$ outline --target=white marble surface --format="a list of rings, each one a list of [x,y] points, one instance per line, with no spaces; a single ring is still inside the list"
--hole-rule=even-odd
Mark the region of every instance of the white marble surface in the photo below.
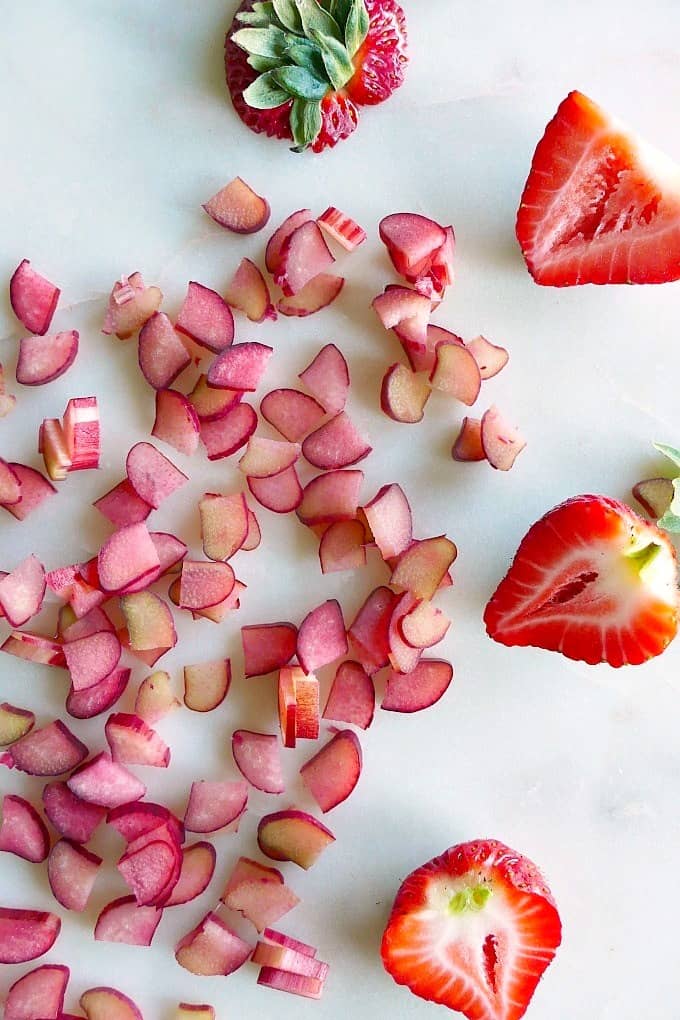
[[[333,967],[322,1003],[305,1002],[257,988],[252,966],[227,979],[194,979],[175,965],[170,947],[209,909],[237,853],[253,852],[256,818],[272,800],[256,794],[238,837],[217,835],[218,875],[200,901],[166,915],[150,950],[94,944],[90,931],[99,908],[124,889],[112,871],[100,877],[87,915],[65,917],[62,936],[46,960],[72,965],[68,1009],[91,984],[116,983],[139,1003],[147,1020],[168,1020],[179,998],[215,1003],[220,1018],[419,1018],[444,1015],[395,986],[381,968],[377,949],[391,900],[403,875],[452,843],[480,836],[500,838],[535,859],[548,875],[564,921],[564,941],[528,1012],[532,1020],[676,1020],[680,982],[677,965],[680,643],[650,665],[621,672],[573,664],[547,652],[504,649],[484,637],[481,610],[530,522],[566,496],[593,490],[626,499],[632,482],[658,468],[649,441],[678,441],[678,284],[659,288],[538,289],[527,276],[513,237],[514,214],[535,143],[564,93],[578,86],[680,159],[679,5],[671,1],[574,3],[406,1],[413,61],[406,86],[391,103],[366,114],[354,139],[320,158],[298,157],[240,126],[222,85],[221,43],[233,5],[207,0],[197,4],[132,0],[29,0],[4,7],[0,47],[2,228],[0,280],[25,256],[64,288],[55,326],[81,328],[82,353],[68,374],[46,388],[21,390],[15,415],[0,423],[0,455],[38,465],[35,448],[38,421],[61,413],[68,396],[96,392],[102,405],[103,470],[69,478],[47,510],[21,526],[5,515],[0,523],[0,568],[33,550],[51,566],[93,553],[107,529],[87,504],[122,476],[124,452],[152,426],[152,401],[136,370],[136,347],[100,335],[104,295],[119,274],[137,269],[162,286],[170,314],[177,310],[189,277],[219,288],[243,254],[261,258],[262,236],[234,239],[206,220],[199,203],[238,173],[271,199],[274,223],[305,203],[319,212],[331,202],[353,214],[374,236],[381,215],[400,209],[423,211],[457,228],[459,275],[436,320],[468,337],[481,331],[511,349],[510,368],[482,392],[517,418],[530,442],[511,475],[449,461],[448,452],[461,411],[433,398],[423,427],[409,428],[388,422],[378,410],[379,379],[398,351],[368,311],[368,301],[392,277],[376,240],[347,262],[348,287],[334,308],[306,321],[254,327],[239,323],[238,336],[276,345],[266,387],[289,383],[323,341],[335,340],[348,355],[354,382],[350,410],[372,438],[376,453],[365,463],[367,496],[385,481],[400,480],[412,500],[420,534],[448,531],[460,547],[455,588],[441,599],[456,621],[441,650],[456,664],[456,682],[438,707],[411,718],[380,713],[364,739],[365,771],[355,795],[328,818],[338,840],[310,873],[283,868],[303,902],[281,927],[315,944]],[[159,727],[173,748],[173,768],[147,777],[149,793],[181,811],[191,778],[220,776],[232,769],[227,739],[236,725],[271,729],[275,724],[273,682],[240,678],[239,625],[302,615],[318,601],[337,594],[350,618],[376,574],[320,576],[313,539],[298,524],[261,511],[264,543],[257,553],[237,558],[237,572],[249,585],[242,612],[224,626],[179,624],[182,641],[164,663],[178,680],[183,662],[231,653],[237,678],[225,707],[206,718],[180,712]],[[7,658],[0,662],[0,697],[33,707],[42,723],[63,711],[64,675]],[[155,515],[156,523],[197,541],[196,497],[205,489],[235,485],[234,465],[192,460],[192,482]],[[5,856],[0,861],[0,902],[51,909],[44,869]],[[5,297],[0,302],[0,360],[14,370],[17,328]],[[305,747],[286,756],[291,788],[282,801],[307,803],[295,784],[296,765],[310,753]],[[0,789],[38,795],[40,783],[3,772]],[[73,726],[96,749],[103,739],[101,720]],[[0,993],[27,968],[3,967]],[[94,847],[114,854],[114,842],[101,835]]]

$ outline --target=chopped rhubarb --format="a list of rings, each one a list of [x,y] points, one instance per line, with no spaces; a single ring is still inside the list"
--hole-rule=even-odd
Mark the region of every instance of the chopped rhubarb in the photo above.
[[[367,729],[373,720],[375,705],[375,691],[373,681],[360,663],[348,660],[339,666],[334,679],[323,714],[325,719],[353,724],[363,729]]]
[[[19,477],[15,471],[7,462],[0,458],[0,503],[6,506],[18,503],[21,498],[21,483]]]
[[[66,666],[62,645],[59,641],[40,635],[24,631],[15,630],[8,636],[0,647],[0,651],[39,664],[60,667]]]
[[[381,392],[381,408],[386,415],[396,422],[412,424],[422,421],[425,407],[431,394],[431,388],[426,379],[399,363],[395,363],[389,368],[382,381]]]
[[[339,521],[332,524],[326,529],[320,541],[319,552],[322,574],[358,569],[366,565],[365,534],[363,524],[358,521]]]
[[[182,938],[176,947],[175,958],[181,967],[193,974],[203,976],[231,974],[245,963],[251,955],[252,947],[238,936],[215,913],[208,913],[197,927]]]
[[[75,843],[87,843],[91,839],[106,813],[103,807],[82,800],[73,794],[63,781],[56,781],[44,785],[42,796],[45,813],[52,825],[60,835]]]
[[[281,265],[282,251],[285,243],[294,231],[303,224],[313,220],[310,209],[301,209],[291,214],[272,235],[266,247],[265,258],[265,264],[268,271],[273,274],[279,271]]]
[[[300,996],[313,999],[321,999],[323,991],[323,980],[298,974],[272,967],[265,966],[260,969],[257,981],[258,985]]]
[[[249,258],[243,258],[227,286],[225,293],[225,299],[227,304],[243,312],[250,321],[260,323],[267,319],[276,319],[277,315],[276,310],[272,304],[267,284],[259,268]]]
[[[322,406],[327,413],[335,415],[344,410],[350,385],[349,371],[346,360],[338,348],[333,344],[327,344],[319,352],[303,372],[299,374],[300,379]]]
[[[263,881],[256,878],[242,880],[224,894],[223,901],[227,907],[240,913],[255,926],[258,932],[262,932],[269,924],[275,923],[292,910],[300,901],[294,892],[281,880],[281,883]]]
[[[421,649],[431,647],[441,641],[449,629],[451,621],[442,610],[435,607],[428,601],[421,601],[402,618],[399,623],[401,635],[407,643],[413,647]]]
[[[259,822],[257,836],[260,849],[264,855],[279,861],[290,861],[307,870],[314,864],[320,855],[335,838],[328,828],[308,813],[297,810],[286,810],[263,816]]]
[[[282,794],[285,788],[278,745],[277,736],[244,730],[236,730],[232,736],[232,751],[237,767],[247,781],[257,789],[263,792],[273,794]]]
[[[69,400],[63,416],[63,428],[66,445],[71,462],[70,471],[95,469],[99,467],[100,451],[100,418],[97,397],[76,397]]]
[[[4,1020],[61,1020],[66,989],[70,975],[69,967],[61,965],[42,965],[30,971],[17,980],[8,990],[5,1005]]]
[[[449,663],[438,660],[421,660],[411,673],[390,672],[387,677],[387,689],[381,705],[382,709],[395,712],[410,713],[420,711],[433,705],[441,698],[448,688],[453,678],[453,669]]]
[[[277,474],[265,478],[248,477],[248,486],[252,495],[265,508],[273,512],[281,514],[290,513],[299,507],[303,498],[303,490],[295,466],[292,465]]]
[[[147,519],[153,508],[144,500],[139,497],[127,478],[126,478],[92,504],[110,521],[119,526],[129,525],[143,522]]]
[[[9,623],[14,627],[21,626],[38,613],[42,605],[46,586],[44,568],[36,556],[30,555],[11,571],[0,579],[0,606]]]
[[[152,726],[181,705],[174,695],[169,674],[163,670],[159,670],[145,678],[141,683],[137,692],[134,709],[135,714]]]
[[[239,461],[239,468],[246,476],[260,479],[273,477],[288,469],[300,458],[300,444],[279,440],[273,440],[262,437],[254,436],[250,438],[246,452]]]
[[[141,906],[158,905],[173,876],[176,885],[176,867],[179,850],[164,840],[151,838],[137,849],[129,849],[118,862],[117,869],[134,895],[137,903]]]
[[[96,921],[94,935],[96,941],[114,942],[136,946],[147,947],[151,945],[155,933],[162,916],[162,909],[154,905],[140,906],[134,896],[125,896],[109,903],[103,908]]]
[[[255,432],[258,423],[257,414],[249,403],[237,403],[226,414],[215,420],[205,420],[201,422],[200,434],[201,440],[206,448],[207,455],[209,460],[217,460],[230,456],[246,444],[251,435]]]
[[[412,517],[410,505],[401,487],[394,483],[382,487],[373,499],[363,509],[374,540],[383,559],[388,560],[403,553],[410,546],[412,539]]]
[[[73,690],[79,692],[92,688],[112,673],[118,664],[121,653],[121,644],[116,634],[108,631],[101,631],[75,640],[66,642],[64,646],[64,653],[67,667],[70,673]]]
[[[17,463],[9,463],[9,467],[13,470],[19,481],[21,495],[19,500],[10,504],[2,503],[1,505],[13,516],[19,521],[23,521],[32,513],[47,499],[56,493],[55,487],[38,471],[25,465]]]
[[[239,402],[244,392],[237,389],[232,390],[212,387],[208,384],[207,375],[201,374],[193,389],[187,398],[195,409],[201,423],[215,421],[226,416]]]
[[[379,225],[380,238],[386,246],[394,266],[398,273],[414,281],[426,268],[446,240],[446,232],[438,223],[424,216],[412,213],[396,213],[383,218]]]
[[[307,525],[327,524],[340,520],[351,520],[356,517],[360,490],[364,475],[360,469],[348,469],[327,472],[311,480],[304,489],[302,502],[297,510],[298,518]]]
[[[140,442],[131,448],[126,459],[126,470],[129,480],[137,495],[156,509],[173,493],[188,481],[188,477],[150,443]]]
[[[229,564],[219,561],[197,561],[184,559],[180,579],[179,603],[182,608],[193,610],[200,610],[217,605],[229,596],[234,587],[235,577],[233,570]]]
[[[72,461],[67,448],[64,433],[60,421],[56,419],[44,419],[40,427],[40,447],[47,473],[52,481],[63,481],[72,467]]]
[[[273,352],[272,347],[256,342],[235,344],[224,351],[214,360],[209,369],[207,380],[209,385],[218,388],[235,389],[243,391],[256,391],[265,372],[269,360]]]
[[[130,648],[136,651],[144,651],[161,647],[172,648],[176,642],[176,633],[171,612],[166,603],[158,596],[147,590],[123,596],[120,601],[128,632]]]
[[[457,547],[445,535],[415,542],[401,554],[394,568],[391,579],[392,586],[403,591],[409,591],[416,599],[431,599],[457,555]]]
[[[29,260],[23,259],[13,274],[10,281],[10,300],[13,311],[24,327],[34,334],[44,335],[49,328],[60,296],[60,289],[34,270]]]
[[[170,750],[157,732],[135,714],[118,713],[110,716],[105,725],[105,735],[111,750],[112,761],[127,765],[144,765],[167,768],[170,761]]]
[[[308,614],[300,626],[297,639],[297,656],[302,667],[306,673],[312,673],[317,669],[332,662],[346,654],[348,649],[344,622],[341,609],[336,600],[328,600]]]
[[[185,689],[184,702],[188,709],[199,712],[209,712],[219,706],[227,696],[231,682],[231,664],[229,659],[220,659],[203,663],[184,666],[184,685]]]
[[[302,670],[298,667],[284,667],[279,670],[278,685],[278,708],[281,737],[284,747],[295,747],[297,734],[297,716],[296,675],[300,674],[304,675]]]
[[[31,731],[35,723],[35,717],[34,712],[14,706],[7,702],[2,702],[0,706],[0,747],[10,745]]]
[[[158,389],[156,393],[156,413],[152,433],[155,438],[160,439],[184,455],[190,456],[197,450],[200,437],[200,421],[194,407],[184,395],[172,389]]]
[[[75,360],[79,349],[79,334],[76,329],[49,335],[26,336],[20,340],[16,374],[17,383],[27,386],[38,386],[51,382],[65,373]]]
[[[659,520],[670,507],[675,495],[673,480],[669,478],[652,478],[637,483],[632,490],[633,495],[650,517],[655,520]]]
[[[219,353],[232,344],[234,336],[234,319],[228,303],[215,291],[191,280],[188,285],[187,294],[176,321],[175,328],[201,346],[215,353]]]
[[[352,252],[365,241],[367,236],[365,230],[350,217],[331,205],[317,219],[318,226],[327,234],[347,251]]]
[[[146,287],[140,273],[136,272],[129,277],[123,277],[121,281],[115,282],[109,301],[102,333],[106,334],[115,334],[120,340],[126,340],[136,333],[159,308],[163,297],[162,292],[155,286]]]
[[[477,362],[482,380],[492,378],[502,370],[508,362],[509,354],[505,348],[493,344],[481,335],[468,342],[466,346]]]
[[[255,549],[260,545],[262,536],[260,526],[256,516],[252,510],[248,508],[247,512],[248,530],[245,539],[241,548],[245,551],[251,551]]]
[[[0,964],[18,964],[31,961],[47,953],[53,946],[60,932],[61,924],[59,917],[51,913],[32,910],[18,909],[0,907]]]
[[[250,677],[264,675],[286,666],[296,652],[297,629],[291,622],[244,626],[240,629],[243,647],[245,676]]]
[[[465,416],[462,421],[460,430],[452,448],[452,458],[457,461],[464,462],[478,462],[486,459],[481,437],[481,420]]]
[[[0,418],[6,417],[13,411],[16,405],[16,396],[7,392],[5,381],[5,376],[2,364],[0,362]]]
[[[133,1001],[122,993],[114,989],[105,987],[98,987],[86,991],[80,998],[79,1005],[85,1013],[88,1020],[143,1020],[142,1014]]]
[[[177,1007],[175,1020],[216,1020],[216,1014],[213,1006],[205,1004],[193,1004],[182,1002]]]
[[[74,718],[83,719],[92,718],[108,710],[117,702],[124,692],[128,684],[131,672],[129,668],[119,668],[114,670],[95,685],[77,692],[72,686],[66,701],[67,712]]]
[[[277,869],[260,863],[249,858],[239,857],[230,874],[223,893],[220,898],[222,902],[228,905],[229,894],[246,881],[272,885],[284,885],[284,879],[282,873]]]
[[[526,441],[516,426],[512,426],[502,415],[498,408],[492,406],[484,414],[481,420],[481,442],[486,457],[492,467],[502,471],[507,471],[511,469],[517,457],[526,446]]]
[[[439,390],[469,406],[475,403],[480,391],[482,379],[477,362],[468,348],[457,343],[442,341],[436,344],[436,356],[435,365],[430,377],[432,388]]]
[[[399,328],[400,336],[413,343],[422,347],[426,347],[427,331],[431,310],[431,304],[429,299],[416,291],[406,287],[389,285],[384,292],[373,300],[372,306],[385,329]]]
[[[83,801],[103,807],[113,808],[142,798],[146,792],[146,786],[123,766],[113,762],[107,753],[102,752],[86,763],[71,775],[67,783],[69,790]]]
[[[354,732],[350,730],[344,730],[336,733],[329,742],[312,758],[302,766],[300,773],[305,784],[321,809],[325,813],[331,810],[346,799],[353,791],[361,774],[362,764],[362,756],[360,744]]]
[[[50,838],[46,827],[41,817],[28,801],[21,797],[7,794],[2,801],[0,827],[0,850],[17,856],[32,863],[40,863],[47,858],[50,847]]]
[[[214,195],[203,207],[207,214],[222,227],[239,234],[250,234],[258,231],[266,225],[270,217],[270,207],[268,201],[255,193],[240,177],[236,177]]]
[[[248,798],[248,784],[243,781],[211,781],[202,780],[193,782],[184,819],[185,828],[189,831],[203,834],[215,832],[235,822],[245,810]]]
[[[260,413],[281,435],[290,442],[296,443],[302,440],[321,423],[325,415],[324,408],[312,397],[293,389],[278,389],[270,392],[261,400]]]
[[[289,297],[297,295],[310,281],[330,269],[335,261],[324,239],[322,232],[315,221],[308,221],[295,228],[286,239],[281,249],[279,264],[273,278],[282,289],[285,295]]]
[[[47,866],[48,880],[53,893],[58,902],[67,909],[80,913],[85,910],[97,876],[98,871],[102,863],[102,858],[81,846],[66,839],[61,839],[52,847]]]
[[[211,493],[205,493],[199,503],[199,510],[202,541],[205,555],[212,560],[229,560],[244,544],[248,535],[249,523],[247,503],[243,494],[222,495]]]
[[[102,590],[110,592],[120,591],[147,575],[152,575],[160,565],[160,560],[154,544],[144,523],[140,522],[122,527],[105,542],[98,555],[97,564],[99,579]]]
[[[308,954],[299,952],[289,947],[273,944],[269,942],[259,942],[251,959],[253,963],[266,967],[275,967],[284,972],[291,974],[302,975],[315,978],[321,981],[325,980],[329,971],[329,965]]]
[[[186,846],[182,851],[182,861],[180,875],[176,885],[164,905],[169,907],[186,903],[191,901],[205,891],[213,876],[216,863],[216,852],[214,847],[210,842],[202,841]]]
[[[373,448],[360,434],[345,411],[338,414],[309,435],[302,444],[303,455],[313,465],[323,470],[337,469],[347,467],[365,458]]]
[[[409,674],[415,669],[422,655],[422,650],[411,645],[404,639],[401,625],[402,619],[417,606],[418,600],[409,592],[405,592],[398,600],[395,605],[390,622],[389,633],[389,660],[392,667],[396,672],[403,674]]]
[[[286,934],[267,927],[263,934],[266,941],[285,948],[290,949],[297,953],[310,957],[316,957],[318,951],[314,947],[298,940]]]
[[[294,296],[285,296],[277,302],[277,309],[280,314],[289,317],[306,317],[313,314],[330,305],[339,295],[344,285],[344,278],[330,274],[322,273],[313,279]]]
[[[14,764],[17,769],[30,775],[43,776],[57,776],[70,771],[80,764],[87,755],[88,749],[59,719],[44,727],[33,730],[12,745],[11,754]]]
[[[388,587],[378,587],[369,595],[348,630],[348,635],[364,668],[371,676],[389,663],[389,633],[390,623],[397,597]]]

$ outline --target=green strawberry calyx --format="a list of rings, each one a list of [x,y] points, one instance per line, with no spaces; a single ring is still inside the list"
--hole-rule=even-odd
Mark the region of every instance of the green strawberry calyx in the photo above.
[[[240,12],[235,17],[242,26],[231,37],[232,41],[248,54],[248,64],[258,72],[258,77],[244,90],[243,98],[252,109],[272,109],[291,102],[290,125],[296,151],[302,151],[314,142],[322,128],[321,102],[329,92],[342,89],[355,73],[353,59],[368,34],[369,18],[365,0],[323,0],[323,4],[317,0],[266,0],[252,4],[252,10]]]

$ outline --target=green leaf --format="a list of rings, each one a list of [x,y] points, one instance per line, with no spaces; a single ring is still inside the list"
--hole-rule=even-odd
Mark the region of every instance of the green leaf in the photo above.
[[[244,91],[243,98],[250,107],[262,110],[275,108],[289,101],[290,95],[279,83],[276,77],[277,71],[267,71],[254,80]]]
[[[313,42],[305,39],[299,39],[289,44],[286,48],[284,56],[289,61],[305,69],[321,80],[326,79],[326,71],[322,56],[321,51]]]
[[[673,482],[674,495],[669,507],[661,518],[657,522],[657,526],[669,532],[680,533],[680,478],[675,478]],[[678,453],[675,449],[673,452]],[[666,448],[671,450],[674,448]]]
[[[278,85],[293,97],[318,103],[325,96],[329,89],[328,82],[324,80],[320,80],[303,68],[298,66],[283,66],[274,71],[273,75]]]
[[[260,2],[254,3],[252,11],[244,11],[237,14],[236,18],[241,24],[257,28],[265,28],[271,25],[279,26],[280,22],[276,15],[274,4],[271,0],[266,0],[266,2]]]
[[[247,61],[250,66],[259,73],[267,72],[279,66],[280,66],[280,58],[271,58],[259,56],[255,54],[249,54]]]
[[[671,460],[676,467],[680,468],[680,450],[669,445],[658,443],[653,443],[656,450],[666,457]]]
[[[281,29],[271,26],[267,28],[246,28],[238,30],[232,37],[232,41],[248,53],[270,58],[281,57],[288,40],[287,36]]]
[[[313,38],[313,32],[320,32],[333,38],[340,42],[342,38],[342,33],[335,19],[317,3],[317,0],[295,0],[300,16],[305,34],[309,38]]]
[[[352,0],[332,0],[332,2],[328,4],[329,11],[341,28],[343,28],[346,24]]]
[[[302,34],[303,30],[302,21],[296,5],[295,0],[273,0],[273,5],[275,12],[283,26],[290,31],[297,34]]]
[[[295,143],[295,151],[302,151],[314,142],[321,129],[322,123],[321,107],[319,102],[309,102],[302,99],[295,99],[291,110],[290,123],[291,129]]]
[[[341,89],[350,79],[354,73],[354,67],[344,46],[335,39],[315,30],[312,33],[312,37],[320,46],[325,67],[329,78],[335,89]]]
[[[351,5],[345,21],[345,44],[350,58],[354,56],[366,38],[369,28],[369,17],[364,0],[351,0]]]

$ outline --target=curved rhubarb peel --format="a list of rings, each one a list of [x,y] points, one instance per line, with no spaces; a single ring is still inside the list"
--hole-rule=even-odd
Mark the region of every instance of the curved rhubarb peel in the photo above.
[[[221,189],[203,205],[203,209],[219,225],[235,233],[246,234],[257,232],[265,226],[269,220],[271,210],[267,200],[258,195],[240,177],[236,177]]]
[[[94,686],[78,691],[71,687],[66,702],[66,710],[73,717],[79,719],[87,719],[92,718],[108,710],[117,702],[124,692],[129,682],[131,672],[129,668],[122,668],[114,670]]]
[[[335,837],[327,827],[306,812],[293,809],[274,813],[263,816],[258,825],[257,839],[260,849],[265,856],[278,861],[289,861],[296,864],[305,870],[310,869],[329,844],[335,841]]]
[[[181,869],[177,883],[164,906],[169,907],[183,904],[192,901],[204,892],[213,877],[216,863],[216,852],[214,847],[210,842],[202,841],[183,848]]]
[[[230,456],[246,444],[251,435],[255,432],[258,422],[257,414],[249,403],[236,403],[226,414],[217,419],[202,421],[200,431],[201,440],[206,448],[207,455],[209,460],[217,460]]]
[[[486,459],[481,437],[481,420],[465,416],[462,421],[460,430],[452,448],[452,459],[461,462],[478,462]]]
[[[380,708],[388,711],[404,713],[413,713],[430,707],[438,702],[447,690],[453,678],[453,669],[450,663],[439,660],[421,660],[411,673],[399,673],[392,671],[387,676],[387,689]]]

